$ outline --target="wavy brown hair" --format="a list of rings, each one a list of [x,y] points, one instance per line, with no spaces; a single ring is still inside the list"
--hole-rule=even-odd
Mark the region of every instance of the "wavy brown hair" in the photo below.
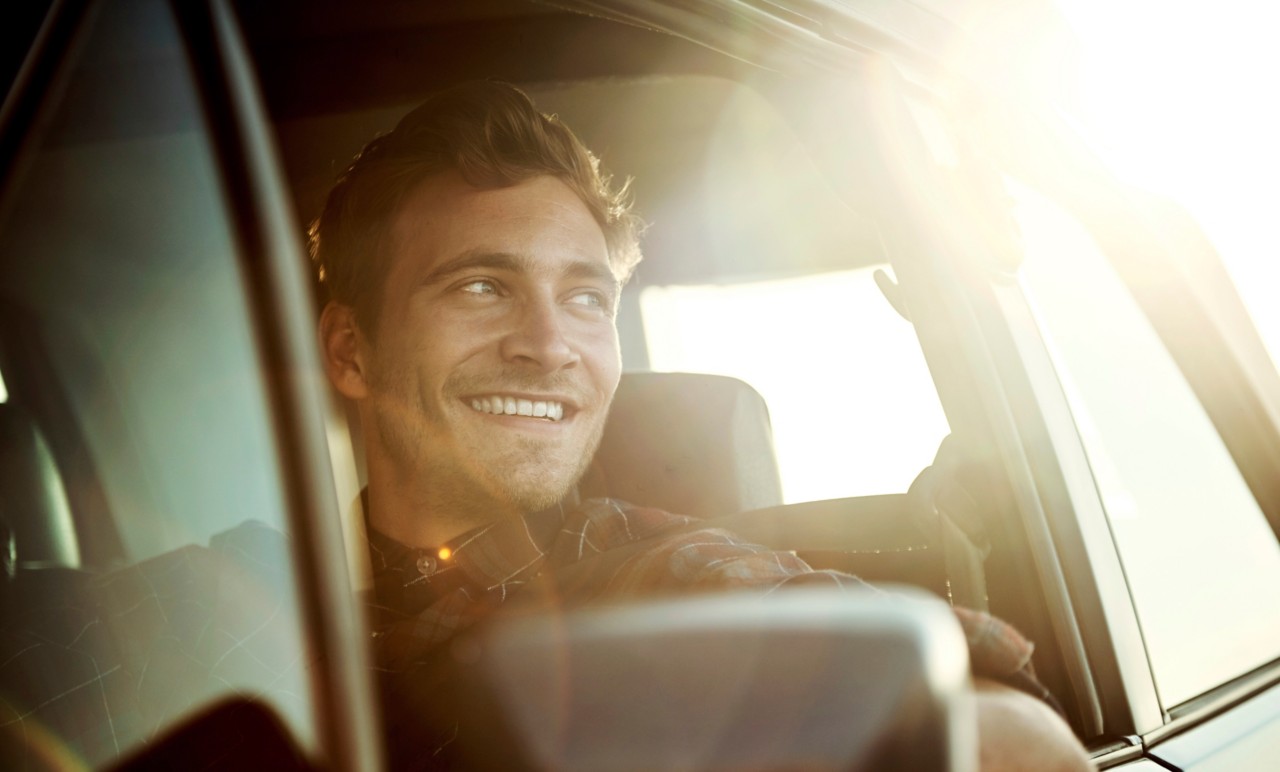
[[[370,141],[341,175],[329,193],[322,214],[312,223],[308,231],[311,256],[332,299],[354,308],[358,324],[371,335],[376,331],[381,293],[390,265],[392,220],[406,197],[423,179],[454,169],[470,184],[483,189],[510,186],[540,175],[552,175],[567,184],[587,207],[603,231],[613,271],[625,282],[641,258],[638,240],[642,222],[632,211],[626,183],[615,188],[595,157],[558,118],[540,113],[523,91],[506,83],[474,80],[434,94],[400,121],[393,130]]]

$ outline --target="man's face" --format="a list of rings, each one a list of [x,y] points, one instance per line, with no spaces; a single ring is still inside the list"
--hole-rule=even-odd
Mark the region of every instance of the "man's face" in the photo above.
[[[481,191],[450,171],[428,179],[409,196],[392,225],[392,257],[377,328],[368,347],[369,427],[394,471],[428,487],[437,503],[464,511],[529,511],[546,507],[563,497],[582,475],[598,444],[621,367],[614,316],[620,285],[609,266],[604,235],[586,207],[563,182],[546,175],[509,187]]]

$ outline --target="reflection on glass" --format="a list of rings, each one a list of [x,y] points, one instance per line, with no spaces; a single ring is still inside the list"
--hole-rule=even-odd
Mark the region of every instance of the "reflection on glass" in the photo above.
[[[53,751],[77,767],[103,767],[168,733],[177,723],[232,696],[256,698],[277,712],[305,749],[315,750],[306,646],[264,383],[214,152],[201,117],[198,94],[169,6],[157,0],[125,0],[98,7],[85,40],[31,153],[9,186],[0,235],[0,331],[7,365],[35,386],[12,395],[5,409],[27,419],[49,439],[47,461],[20,482],[36,491],[31,500],[65,500],[76,524],[59,535],[79,550],[33,552],[40,540],[22,538],[0,621],[0,724],[6,736],[25,738],[17,747],[0,745],[0,768],[24,768]],[[58,526],[51,511],[26,513],[20,537]]]
[[[1032,191],[1010,184],[1027,249],[1022,283],[1035,308],[1083,441],[1122,560],[1162,702],[1167,709],[1280,656],[1280,546],[1212,423],[1156,334],[1083,228],[1059,209]]]

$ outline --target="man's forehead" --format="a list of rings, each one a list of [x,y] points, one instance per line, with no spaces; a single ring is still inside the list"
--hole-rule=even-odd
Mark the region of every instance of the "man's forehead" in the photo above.
[[[559,179],[551,176],[535,177],[507,187],[481,188],[470,185],[456,172],[446,172],[424,180],[406,197],[393,220],[392,232],[394,251],[421,270],[435,273],[447,264],[460,267],[487,262],[491,267],[523,272],[599,273],[602,269],[615,278],[611,268],[603,230],[577,195]]]

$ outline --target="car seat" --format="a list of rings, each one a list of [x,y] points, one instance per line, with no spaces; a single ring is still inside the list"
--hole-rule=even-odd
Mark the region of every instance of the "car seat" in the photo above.
[[[911,584],[928,589],[952,603],[980,610],[989,608],[983,565],[989,546],[984,524],[982,477],[967,465],[961,444],[949,437],[942,443],[933,463],[919,474],[908,493],[849,498],[784,505],[767,406],[760,394],[743,381],[723,376],[681,373],[626,373],[619,386],[599,450],[579,489],[582,498],[610,497],[708,519],[696,527],[718,526],[775,549],[793,550],[816,567],[842,569],[871,580]]]
[[[625,373],[617,390],[601,445],[579,488],[582,498],[611,497],[696,517],[710,517],[780,505],[782,494],[768,410],[762,397],[751,386],[738,379],[713,374]]]

